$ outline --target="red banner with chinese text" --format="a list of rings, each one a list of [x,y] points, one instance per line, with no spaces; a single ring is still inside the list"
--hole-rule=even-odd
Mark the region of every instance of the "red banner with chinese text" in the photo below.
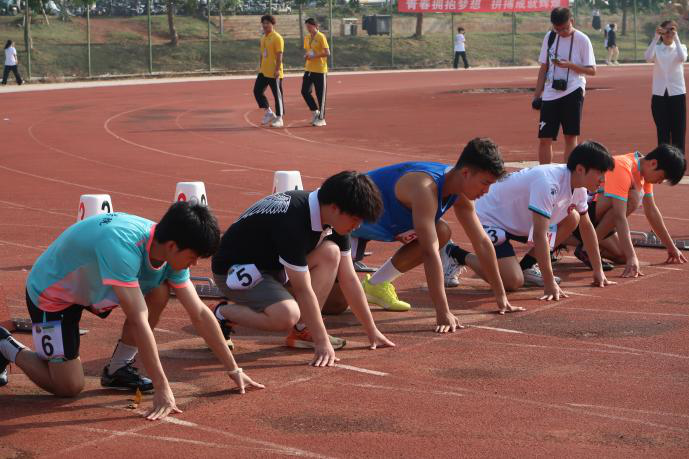
[[[525,12],[548,11],[558,7],[569,7],[569,0],[398,0],[398,12],[422,13],[426,12],[431,13],[488,12]]]

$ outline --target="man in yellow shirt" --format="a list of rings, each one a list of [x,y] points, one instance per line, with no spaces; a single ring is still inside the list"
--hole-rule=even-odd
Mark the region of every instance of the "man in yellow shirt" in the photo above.
[[[276,21],[273,15],[263,15],[261,21],[264,34],[260,41],[260,68],[254,87],[254,94],[259,107],[265,109],[265,114],[262,120],[262,124],[274,127],[283,127],[283,121],[284,107],[282,85],[283,73],[284,38],[274,30]],[[267,86],[271,88],[275,101],[276,112],[274,114],[264,93]]]
[[[309,33],[304,39],[305,59],[305,73],[304,73],[301,93],[313,114],[312,123],[313,126],[326,126],[325,115],[327,61],[330,54],[329,46],[325,35],[318,30],[318,24],[314,18],[309,18],[304,22]],[[313,87],[315,87],[316,96],[318,101],[314,100],[311,92]]]

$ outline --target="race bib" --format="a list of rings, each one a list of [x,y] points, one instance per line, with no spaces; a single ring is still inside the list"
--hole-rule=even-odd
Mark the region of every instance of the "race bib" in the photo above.
[[[395,239],[405,245],[417,239],[417,235],[415,231],[413,229],[407,231],[403,233],[401,233],[395,236]]]
[[[61,321],[50,321],[52,322],[37,323],[32,325],[32,332],[35,350],[41,359],[46,360],[50,360],[64,358],[64,351]]]
[[[481,225],[489,237],[493,245],[496,246],[500,245],[506,241],[507,237],[506,232],[501,228],[484,225]]]
[[[263,56],[266,57],[268,56],[268,52],[267,49],[268,48],[264,49]]]
[[[551,224],[546,234],[547,239],[551,250],[554,249],[557,230],[557,224]],[[534,244],[533,239],[533,226],[532,226],[529,233],[528,240],[528,244],[533,245]]]
[[[255,264],[245,264],[243,265],[233,265],[228,272],[226,283],[229,288],[233,290],[247,290],[252,288],[264,279]]]

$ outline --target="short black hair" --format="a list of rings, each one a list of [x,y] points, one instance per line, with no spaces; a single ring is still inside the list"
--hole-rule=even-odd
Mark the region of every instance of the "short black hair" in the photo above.
[[[455,169],[460,169],[464,167],[470,167],[482,171],[486,171],[498,178],[505,174],[504,163],[497,145],[489,138],[482,138],[476,137],[468,142],[461,153],[455,166]]]
[[[678,184],[684,175],[686,168],[686,161],[682,152],[680,149],[672,145],[666,144],[661,144],[643,158],[646,160],[657,160],[657,166],[656,170],[662,170],[665,174],[665,179],[669,181],[673,186]]]
[[[459,33],[463,32],[466,30],[462,27],[458,27],[458,29],[457,29]]]
[[[567,163],[567,167],[570,171],[574,171],[577,165],[582,165],[587,173],[591,168],[603,172],[614,170],[615,164],[612,156],[606,147],[598,142],[590,140],[586,140],[575,147],[570,154]]]
[[[305,20],[305,24],[309,24],[317,27],[318,25],[317,21],[314,18],[310,17]]]
[[[572,19],[572,11],[568,8],[563,7],[554,8],[551,12],[550,19],[552,24],[558,26],[563,24]]]
[[[276,20],[274,16],[269,14],[265,15],[264,14],[261,18],[261,23],[264,23],[262,22],[267,21],[274,25],[276,24]]]
[[[318,191],[318,199],[321,205],[334,204],[344,213],[361,218],[367,222],[376,222],[383,211],[383,204],[380,192],[375,184],[367,175],[354,171],[343,171],[325,180]]]
[[[179,250],[192,249],[200,258],[208,258],[217,251],[220,240],[220,230],[216,219],[207,206],[181,201],[172,204],[155,228],[154,239],[161,244],[170,241],[175,242]]]

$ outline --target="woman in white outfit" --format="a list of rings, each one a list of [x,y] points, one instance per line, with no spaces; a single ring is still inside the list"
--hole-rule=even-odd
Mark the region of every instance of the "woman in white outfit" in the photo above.
[[[684,151],[686,128],[686,93],[683,64],[687,59],[687,47],[681,43],[677,34],[677,23],[669,20],[663,22],[656,30],[655,36],[645,53],[645,60],[654,64],[653,70],[652,99],[652,112],[657,131],[658,144],[665,143],[674,145]]]
[[[20,85],[24,82],[23,81],[18,71],[17,63],[18,63],[17,57],[17,53],[12,40],[7,40],[4,51],[5,51],[5,62],[2,81],[2,85],[6,85],[7,81],[10,71],[14,74],[17,84]]]

